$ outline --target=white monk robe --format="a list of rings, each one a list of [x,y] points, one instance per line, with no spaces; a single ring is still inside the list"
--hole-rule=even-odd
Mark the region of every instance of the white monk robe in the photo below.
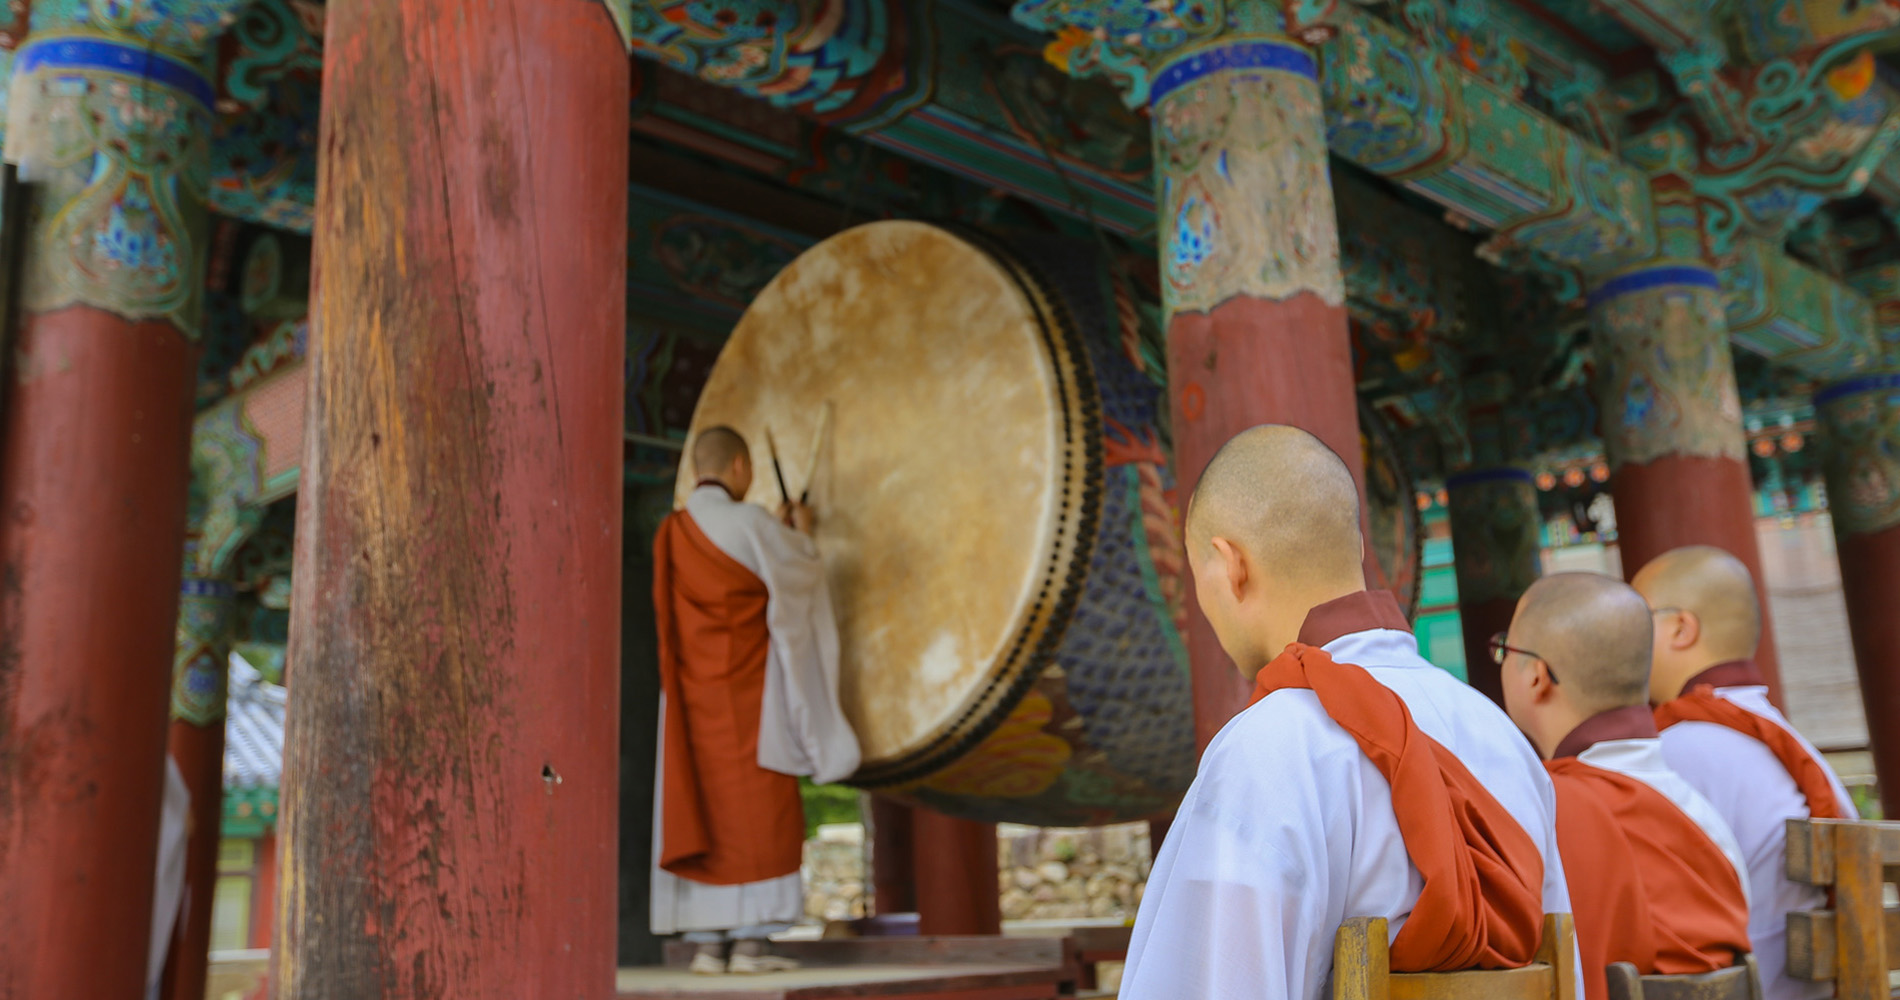
[[[855,772],[860,760],[859,744],[838,702],[838,636],[823,568],[813,539],[785,527],[761,507],[732,499],[723,486],[705,483],[690,495],[684,508],[711,544],[762,580],[768,590],[767,627],[770,635],[757,761],[760,767],[788,775],[808,775],[818,783],[835,782]],[[751,937],[796,921],[805,912],[800,872],[763,881],[729,885],[712,885],[678,877],[658,866],[662,846],[666,709],[661,703],[660,759],[656,759],[653,868],[650,913],[653,934],[741,931],[737,936]]]
[[[148,957],[147,1000],[156,1000],[160,990],[160,981],[175,926],[185,902],[186,849],[189,835],[191,796],[181,771],[173,758],[167,753],[165,764],[165,785],[163,794],[155,876],[154,908]],[[208,900],[191,900],[191,905],[204,906],[211,905]]]
[[[1701,793],[1727,822],[1742,852],[1750,895],[1750,935],[1763,980],[1764,1000],[1815,1000],[1832,995],[1833,985],[1793,980],[1786,975],[1786,919],[1788,912],[1827,907],[1826,890],[1788,880],[1785,869],[1786,819],[1809,817],[1807,798],[1780,759],[1761,741],[1714,722],[1682,721],[1661,730],[1663,752],[1669,767]],[[1824,759],[1769,701],[1767,687],[1755,677],[1735,677],[1755,682],[1713,687],[1713,694],[1769,721],[1787,732],[1816,762]],[[1857,817],[1857,810],[1844,787],[1823,762],[1822,766],[1843,817]],[[1689,681],[1685,692],[1716,679],[1754,668],[1725,664]]]
[[[1390,785],[1352,737],[1330,718],[1310,689],[1277,690],[1230,720],[1210,743],[1155,861],[1137,917],[1120,995],[1125,1000],[1316,1000],[1329,995],[1334,934],[1349,917],[1385,917],[1395,938],[1420,894],[1423,880],[1407,854],[1393,810]],[[1539,757],[1501,710],[1486,697],[1425,660],[1390,594],[1358,594],[1314,608],[1302,629],[1299,641],[1320,647],[1338,662],[1359,665],[1404,700],[1419,729],[1452,752],[1527,832],[1544,859],[1544,911],[1568,913],[1571,909],[1554,829],[1554,789]]]

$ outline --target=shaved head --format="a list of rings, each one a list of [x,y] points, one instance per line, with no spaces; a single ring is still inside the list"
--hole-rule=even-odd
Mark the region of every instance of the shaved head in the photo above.
[[[1630,582],[1654,610],[1656,626],[1651,699],[1658,705],[1678,697],[1690,680],[1711,666],[1754,657],[1762,634],[1762,611],[1752,575],[1744,563],[1729,552],[1712,546],[1692,546],[1670,550],[1645,565]]]
[[[1344,461],[1324,443],[1305,430],[1283,425],[1261,425],[1240,433],[1225,444],[1203,472],[1190,502],[1186,524],[1189,547],[1203,549],[1220,536],[1249,551],[1271,573],[1282,578],[1320,581],[1355,580],[1363,588],[1362,551],[1358,489]]]
[[[1761,635],[1761,610],[1753,579],[1746,565],[1727,551],[1711,546],[1691,546],[1671,550],[1649,562],[1631,582],[1647,598],[1651,607],[1679,609],[1693,613],[1700,619],[1703,645],[1722,661],[1753,657]]]
[[[1345,463],[1319,439],[1301,429],[1264,424],[1242,432],[1224,445],[1203,472],[1189,505],[1187,520],[1188,561],[1193,575],[1197,603],[1236,666],[1250,680],[1267,661],[1296,639],[1308,612],[1318,605],[1365,589],[1358,489]]]
[[[1648,702],[1652,639],[1651,611],[1639,593],[1619,580],[1593,573],[1560,573],[1536,580],[1521,598],[1510,631],[1510,645],[1532,651],[1547,662],[1576,709],[1586,715]]]
[[[735,460],[742,456],[750,457],[746,440],[736,431],[730,427],[721,425],[708,428],[700,432],[693,444],[692,457],[696,473],[702,477],[713,477],[723,475],[731,468]]]

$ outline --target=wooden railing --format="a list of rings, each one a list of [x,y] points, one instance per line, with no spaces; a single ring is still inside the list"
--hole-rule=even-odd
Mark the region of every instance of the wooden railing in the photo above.
[[[1890,973],[1900,967],[1900,908],[1886,907],[1886,884],[1900,880],[1900,824],[1852,820],[1789,820],[1787,828],[1786,872],[1790,880],[1831,889],[1832,908],[1791,913],[1788,918],[1788,975],[1798,980],[1835,983],[1835,996],[1841,1000],[1886,1000],[1892,995]]]
[[[1388,922],[1383,918],[1352,918],[1343,923],[1335,937],[1333,1000],[1577,1000],[1574,930],[1570,914],[1546,915],[1543,939],[1533,964],[1519,969],[1488,971],[1482,970],[1439,973],[1394,973],[1390,971]]]

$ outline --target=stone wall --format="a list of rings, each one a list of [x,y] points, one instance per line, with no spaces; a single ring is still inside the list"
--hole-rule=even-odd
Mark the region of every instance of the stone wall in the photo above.
[[[999,829],[999,885],[1004,920],[1133,919],[1150,866],[1149,830],[1146,822],[1084,829],[1037,828],[1004,824]]]
[[[1130,823],[1090,829],[1047,829],[1002,823],[996,832],[997,888],[1003,900],[1003,920],[1131,920],[1142,898],[1142,884],[1148,880],[1148,823]],[[829,920],[852,920],[868,913],[870,888],[864,856],[864,827],[858,823],[829,823],[806,843],[806,920],[820,924]]]
[[[818,826],[815,837],[806,843],[802,870],[805,882],[806,919],[813,922],[854,919],[868,915],[868,883],[864,829],[861,824],[827,824]]]
[[[1096,828],[1074,829],[1042,828],[1002,824],[998,831],[999,889],[1004,920],[1133,919],[1150,866],[1149,830],[1145,822]],[[868,914],[868,881],[863,827],[858,824],[820,825],[816,837],[806,843],[803,870],[806,887],[806,918],[813,923],[854,919]]]

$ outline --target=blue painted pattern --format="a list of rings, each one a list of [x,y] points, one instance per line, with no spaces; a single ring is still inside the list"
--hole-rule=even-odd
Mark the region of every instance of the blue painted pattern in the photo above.
[[[1174,91],[1210,74],[1230,70],[1261,69],[1292,73],[1318,80],[1316,61],[1307,50],[1292,42],[1251,38],[1196,51],[1168,64],[1155,76],[1150,93],[1150,104],[1158,104]]]
[[[1876,373],[1846,379],[1829,385],[1815,393],[1813,401],[1815,406],[1822,406],[1841,398],[1862,393],[1878,391],[1900,391],[1900,373]]]
[[[1703,266],[1672,264],[1626,273],[1603,283],[1589,294],[1589,306],[1593,308],[1613,299],[1640,291],[1675,285],[1698,286],[1720,291],[1720,281],[1714,272]]]
[[[199,68],[137,45],[91,36],[55,36],[48,38],[33,38],[20,49],[15,64],[15,72],[23,76],[44,69],[70,69],[114,72],[155,81],[191,96],[207,109],[211,107],[214,95],[211,83]]]
[[[1055,656],[1066,677],[1066,694],[1083,721],[1086,743],[1106,755],[1107,770],[1148,783],[1148,794],[1168,803],[1192,781],[1195,764],[1192,694],[1185,649],[1164,599],[1156,592],[1135,464],[1109,465],[1104,471],[1097,540],[1086,573],[1087,582]],[[1163,387],[1129,361],[1117,336],[1120,328],[1099,255],[1060,238],[1017,238],[1009,242],[1061,293],[1083,338],[1094,373],[1110,460],[1117,447],[1160,446],[1158,428],[1165,399]]]
[[[1494,481],[1517,480],[1528,482],[1534,482],[1532,474],[1528,470],[1512,467],[1499,467],[1471,471],[1448,476],[1446,480],[1447,489],[1454,489],[1465,486]]]

